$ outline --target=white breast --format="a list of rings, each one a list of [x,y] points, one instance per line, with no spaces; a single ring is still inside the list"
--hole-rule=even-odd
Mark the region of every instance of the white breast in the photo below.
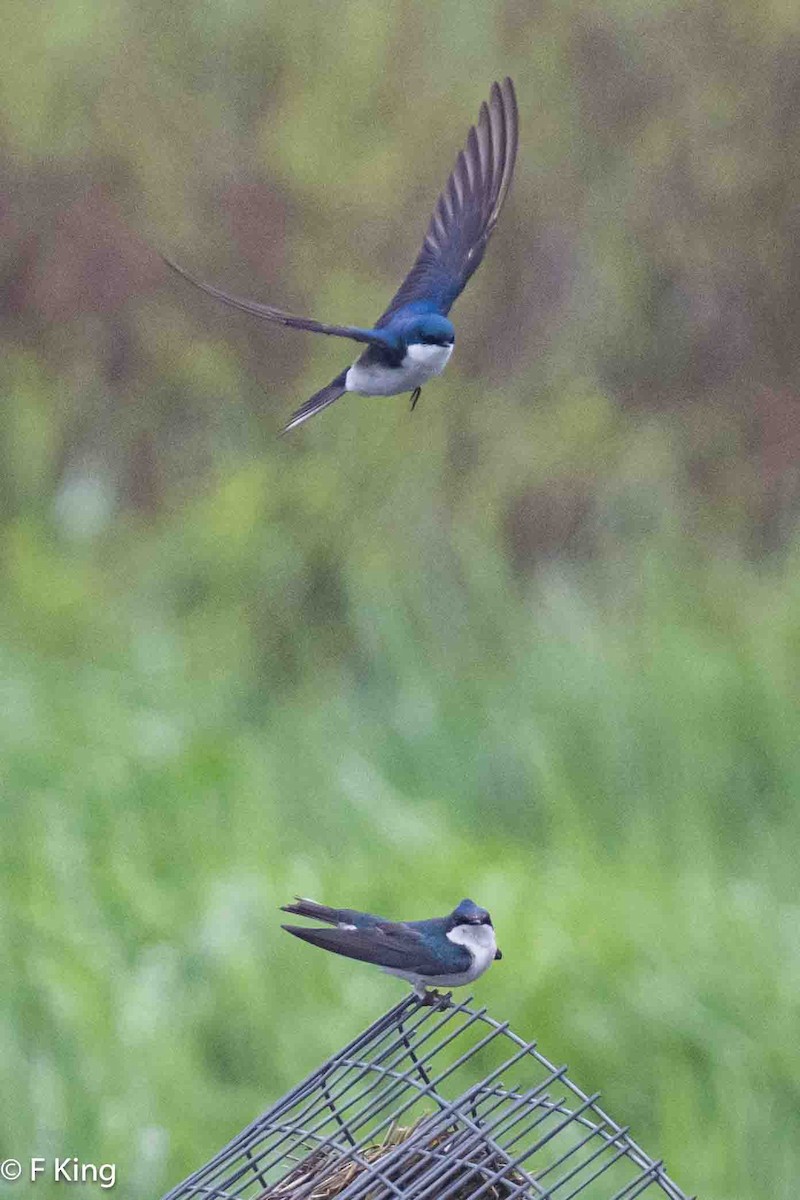
[[[478,977],[487,970],[494,960],[497,948],[494,930],[491,925],[481,925],[466,924],[457,926],[451,930],[446,935],[450,941],[463,946],[467,949],[472,957],[472,966],[463,978],[463,982],[470,982]]]
[[[399,367],[393,368],[377,364],[366,365],[356,362],[348,370],[344,386],[348,391],[370,396],[387,396],[412,391],[417,387],[421,387],[432,377],[442,372],[452,354],[453,346],[426,345],[421,343],[408,345],[406,354]]]
[[[493,927],[486,925],[465,925],[457,926],[445,935],[453,942],[464,946],[469,951],[472,961],[466,972],[456,975],[422,976],[415,973],[388,967],[380,968],[386,973],[401,977],[411,983],[420,994],[428,987],[450,987],[466,985],[476,979],[487,970],[494,960],[497,948]]]
[[[419,368],[427,370],[431,376],[440,373],[447,364],[452,353],[453,344],[441,346],[421,343],[411,344],[407,348],[407,353],[402,365],[413,364]]]

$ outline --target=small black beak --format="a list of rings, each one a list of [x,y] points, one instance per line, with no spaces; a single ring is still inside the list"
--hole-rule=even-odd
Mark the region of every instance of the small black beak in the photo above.
[[[498,948],[496,951],[494,958],[496,960],[500,960],[503,956],[501,950]]]

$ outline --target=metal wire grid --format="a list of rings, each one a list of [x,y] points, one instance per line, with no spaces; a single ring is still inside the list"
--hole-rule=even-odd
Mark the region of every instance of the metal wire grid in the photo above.
[[[164,1200],[331,1200],[390,1200],[393,1196],[421,1200],[508,1200],[520,1196],[536,1200],[633,1200],[641,1196],[689,1200],[666,1174],[661,1161],[653,1161],[597,1104],[599,1093],[587,1095],[567,1077],[567,1067],[555,1067],[530,1043],[467,1002],[443,1009],[423,1005],[412,995],[384,1015],[238,1135],[208,1163],[170,1191]]]

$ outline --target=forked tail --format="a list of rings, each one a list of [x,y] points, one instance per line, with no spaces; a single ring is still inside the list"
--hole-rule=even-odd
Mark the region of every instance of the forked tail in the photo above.
[[[345,370],[325,387],[316,393],[303,404],[293,415],[282,431],[285,434],[299,426],[334,402],[346,392],[345,381],[348,370]]]
[[[319,920],[335,925],[342,920],[339,910],[323,905],[304,897],[296,897],[296,903],[280,907],[282,911]]]

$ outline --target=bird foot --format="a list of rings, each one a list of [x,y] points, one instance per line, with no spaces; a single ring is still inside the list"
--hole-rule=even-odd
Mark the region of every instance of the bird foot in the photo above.
[[[413,412],[420,397],[421,393],[421,386],[414,389],[411,395],[410,407],[410,411]]]
[[[452,992],[442,993],[435,989],[430,990],[425,990],[419,997],[420,1004],[423,1005],[445,1009],[453,1005]]]

